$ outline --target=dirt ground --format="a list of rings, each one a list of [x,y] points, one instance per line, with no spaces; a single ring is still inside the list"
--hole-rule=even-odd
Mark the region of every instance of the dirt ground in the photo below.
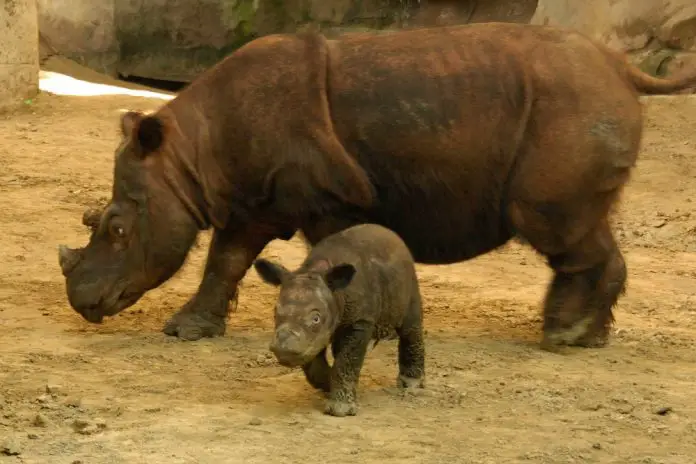
[[[137,463],[428,463],[696,463],[696,219],[692,200],[696,194],[696,100],[692,97],[653,97],[646,101],[646,135],[639,166],[615,221],[629,268],[629,289],[617,310],[617,330],[611,345],[603,349],[569,349],[557,355],[539,350],[541,301],[550,273],[542,260],[526,247],[516,244],[469,262],[448,266],[418,266],[425,306],[428,387],[421,395],[402,394],[394,389],[397,370],[395,342],[382,343],[368,354],[359,390],[360,411],[356,417],[336,418],[322,415],[322,397],[307,385],[300,371],[280,367],[268,353],[275,289],[262,284],[252,271],[243,282],[238,311],[232,315],[225,338],[188,343],[162,335],[161,325],[196,290],[209,237],[205,233],[182,271],[129,310],[97,327],[84,322],[68,305],[57,261],[57,244],[84,245],[88,235],[80,220],[84,207],[110,194],[113,152],[118,142],[118,118],[120,109],[155,109],[163,101],[131,97],[62,97],[44,93],[22,111],[0,118],[0,229],[0,327],[0,463],[100,464]],[[293,267],[305,256],[303,244],[275,242],[265,251]]]

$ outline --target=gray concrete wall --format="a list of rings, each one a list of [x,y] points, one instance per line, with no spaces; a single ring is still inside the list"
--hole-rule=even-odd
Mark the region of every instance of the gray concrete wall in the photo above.
[[[38,91],[39,64],[38,47],[38,21],[36,0],[0,0],[0,55],[0,111],[20,105],[25,99],[34,97]]]

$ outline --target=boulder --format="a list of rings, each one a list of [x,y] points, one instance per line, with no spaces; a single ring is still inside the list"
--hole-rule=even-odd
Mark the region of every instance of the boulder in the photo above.
[[[654,75],[665,76],[694,65],[696,48],[696,3],[692,0],[586,0],[582,2],[571,0],[539,0],[536,12],[529,22],[533,24],[548,24],[574,28],[607,44],[613,48],[627,52],[633,56],[633,60],[644,70]]]
[[[39,31],[41,42],[41,57],[43,61],[53,55],[59,55],[73,60],[91,69],[114,76],[119,58],[119,44],[116,38],[114,0],[37,0]]]
[[[423,0],[417,2],[417,8],[412,9],[413,19],[412,24],[425,27],[440,26],[497,21],[524,23],[528,23],[537,8],[537,0]]]
[[[666,47],[682,49],[692,48],[696,39],[696,3],[692,0],[586,0],[582,2],[571,0],[539,0],[536,11],[530,22],[534,24],[549,24],[565,26],[577,29],[604,42],[617,49],[631,51],[646,47],[653,41],[657,41]]]

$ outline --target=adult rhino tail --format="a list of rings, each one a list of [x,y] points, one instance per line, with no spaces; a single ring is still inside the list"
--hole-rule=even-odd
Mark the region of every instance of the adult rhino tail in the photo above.
[[[692,72],[684,76],[672,79],[663,79],[654,77],[644,72],[637,67],[627,62],[626,63],[626,69],[628,77],[636,89],[643,94],[652,95],[660,95],[671,94],[683,90],[696,88],[696,73]]]

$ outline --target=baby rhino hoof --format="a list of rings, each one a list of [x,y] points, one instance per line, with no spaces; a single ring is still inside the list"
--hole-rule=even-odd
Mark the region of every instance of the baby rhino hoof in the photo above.
[[[337,417],[354,416],[357,414],[357,406],[355,402],[350,402],[331,400],[327,402],[324,412],[329,415]]]
[[[423,378],[413,378],[402,375],[399,375],[397,379],[397,388],[408,389],[425,388],[425,382]]]

